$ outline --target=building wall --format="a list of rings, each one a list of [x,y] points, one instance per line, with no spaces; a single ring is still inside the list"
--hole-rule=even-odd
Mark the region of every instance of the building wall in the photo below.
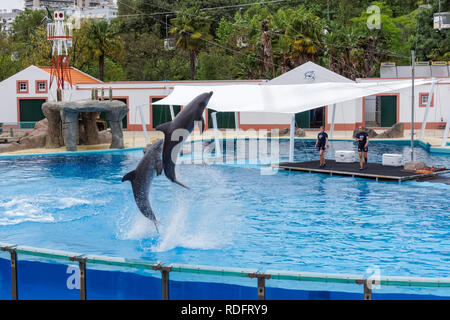
[[[106,97],[109,93],[109,87],[113,88],[113,94],[115,98],[127,99],[130,110],[128,117],[128,130],[142,130],[142,124],[137,107],[141,105],[146,125],[149,130],[153,128],[150,102],[152,97],[163,97],[168,96],[175,85],[224,85],[237,84],[252,85],[261,81],[190,81],[166,82],[119,82],[99,84],[79,84],[73,87],[70,100],[88,99],[91,95],[91,88],[101,89],[103,86]],[[56,96],[56,85],[47,93],[36,93],[36,80],[43,80],[50,81],[50,74],[37,67],[31,66],[0,83],[0,95],[2,99],[0,103],[0,122],[9,122],[14,123],[18,122],[18,99],[33,98],[46,98],[50,101],[54,101]],[[365,105],[366,99],[358,99],[337,104],[335,115],[335,130],[352,130],[365,122]],[[450,113],[450,78],[444,78],[441,83],[437,84],[432,108],[430,109],[427,128],[438,128],[444,126]],[[257,129],[288,128],[291,121],[291,115],[287,114],[257,113],[239,113],[239,128],[244,129]],[[398,95],[398,113],[397,121],[405,123],[406,128],[410,128],[411,114],[411,87],[388,94]],[[415,127],[420,129],[426,108],[419,106],[419,100],[421,95],[430,91],[430,85],[416,86],[415,93]],[[28,81],[28,93],[17,93],[16,85],[19,80]],[[332,106],[326,106],[326,126],[328,131],[332,121]],[[375,81],[392,81],[392,79],[361,79],[360,82]]]
[[[160,98],[169,95],[172,90],[174,85],[207,85],[209,86],[229,84],[246,84],[251,85],[261,81],[190,81],[168,82],[128,82],[108,83],[96,85],[88,84],[78,84],[72,95],[72,100],[82,99],[86,99],[90,97],[92,88],[96,88],[99,90],[104,89],[105,96],[108,96],[110,86],[113,91],[113,97],[127,98],[130,110],[128,116],[129,125],[128,130],[142,130],[142,123],[137,106],[143,106],[142,110],[148,130],[154,128],[151,117],[151,98]],[[254,124],[273,124],[274,120],[263,113],[259,113],[249,117],[245,115],[241,114],[240,119],[241,124],[246,125],[250,128]],[[278,117],[282,127],[288,126],[290,122],[290,116],[286,117],[277,113]],[[207,117],[205,113],[204,117],[206,122]]]
[[[48,89],[50,78],[50,74],[34,66],[31,66],[0,83],[0,97],[2,97],[0,103],[0,122],[5,123],[18,123],[18,108],[19,100],[22,99],[39,98],[51,100],[56,96],[56,90],[54,88],[46,93],[36,93],[36,81],[47,81],[47,87]],[[28,81],[28,93],[17,93],[17,81]]]
[[[32,9],[43,7],[47,7],[52,10],[58,9],[62,9],[69,6],[74,4],[74,0],[25,0],[25,8]]]
[[[435,85],[435,91],[433,101],[433,105],[430,109],[427,118],[427,128],[432,129],[436,129],[445,126],[447,120],[450,112],[450,78],[441,78],[441,82]],[[411,88],[404,88],[406,89],[399,90],[384,94],[385,95],[397,95],[398,102],[397,121],[405,124],[405,129],[410,129],[411,117],[411,97],[412,93]],[[426,108],[424,106],[420,106],[420,96],[423,94],[428,94],[431,88],[431,84],[415,86],[414,112],[415,120],[415,128],[421,128],[422,122],[424,118]],[[378,81],[394,81],[391,79],[362,79],[361,82]],[[364,111],[365,105],[365,100],[362,104],[362,111]],[[402,79],[403,82],[406,79]]]

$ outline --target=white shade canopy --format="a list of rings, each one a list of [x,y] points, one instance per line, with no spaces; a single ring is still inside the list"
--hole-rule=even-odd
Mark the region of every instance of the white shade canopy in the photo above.
[[[220,112],[251,112],[296,113],[313,109],[319,107],[352,100],[377,94],[395,91],[410,87],[413,83],[409,80],[403,81],[359,83],[346,83],[330,82],[307,84],[281,85],[235,85],[213,86],[175,86],[173,92],[165,98],[154,103],[160,105],[186,105],[200,94],[213,91],[213,95],[207,107]],[[421,79],[415,81],[415,86],[421,85],[432,82],[432,80]]]

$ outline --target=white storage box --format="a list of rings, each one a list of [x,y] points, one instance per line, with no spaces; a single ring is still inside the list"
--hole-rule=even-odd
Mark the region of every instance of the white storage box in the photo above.
[[[353,151],[345,151],[341,150],[340,152],[339,150],[335,152],[335,160],[336,162],[347,163],[351,163],[355,162],[355,152]]]
[[[382,157],[382,165],[385,166],[402,166],[402,162],[403,158],[401,154],[383,154]]]

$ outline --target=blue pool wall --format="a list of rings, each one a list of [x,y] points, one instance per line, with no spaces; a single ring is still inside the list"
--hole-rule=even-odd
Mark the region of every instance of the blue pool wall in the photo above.
[[[24,154],[0,154],[0,159],[11,159],[18,158],[54,156],[83,156],[91,154],[119,154],[124,152],[128,152],[141,150],[145,149],[142,147],[132,147],[134,148],[118,149],[110,149],[94,150],[71,152],[36,153]],[[423,149],[432,154],[445,154],[450,155],[450,148],[446,147],[432,147],[429,143],[419,140],[414,140],[414,146],[423,148]],[[371,140],[371,143],[383,143],[404,146],[410,146],[410,140],[400,139],[380,139],[378,140]],[[314,142],[316,139],[306,138],[295,138],[296,141],[305,141]],[[351,139],[330,139],[330,141],[354,141]],[[256,138],[235,138],[231,140],[253,140]],[[289,138],[279,138],[280,141],[289,140]],[[212,139],[204,139],[204,141],[215,141]],[[221,139],[224,144],[228,139]],[[450,146],[449,142],[446,146]]]
[[[68,272],[68,265],[63,264],[23,260],[18,260],[18,291],[20,300],[77,300],[81,297],[79,289],[73,287],[75,279],[75,273]],[[154,276],[146,276],[130,272],[99,270],[88,269],[86,273],[87,299],[92,300],[160,300],[162,295],[161,288],[161,279]],[[169,289],[170,299],[177,300],[256,300],[257,296],[256,279],[254,287],[212,282],[205,282],[170,280]],[[270,283],[266,283],[266,299],[271,300],[363,300],[362,287],[361,293],[330,291],[296,290],[270,287]],[[11,273],[10,260],[0,257],[0,300],[11,300]],[[373,299],[394,300],[402,299],[415,300],[446,300],[450,298],[436,295],[373,293]],[[70,289],[68,284],[72,285]]]

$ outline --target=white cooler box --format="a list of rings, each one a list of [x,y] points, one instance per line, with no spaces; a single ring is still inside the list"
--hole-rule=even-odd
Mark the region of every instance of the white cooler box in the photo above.
[[[382,157],[382,165],[385,166],[402,166],[402,162],[403,158],[401,154],[383,154]]]
[[[351,163],[355,162],[355,152],[353,151],[336,151],[335,154],[335,160],[336,162],[345,163]]]

